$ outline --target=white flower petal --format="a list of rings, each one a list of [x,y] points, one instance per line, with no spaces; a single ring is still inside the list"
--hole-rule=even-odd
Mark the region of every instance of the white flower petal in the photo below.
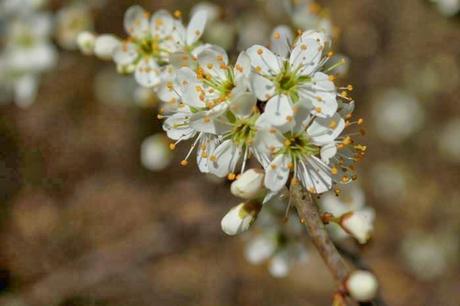
[[[311,139],[314,144],[319,145],[324,145],[334,141],[337,137],[341,134],[345,127],[345,122],[343,118],[339,114],[335,114],[333,117],[327,118],[316,118],[311,124],[307,130],[307,132]]]
[[[202,10],[198,10],[192,17],[187,28],[187,38],[186,42],[189,47],[199,40],[202,35],[203,35],[207,20],[207,15],[206,11]]]
[[[251,64],[249,56],[244,51],[240,53],[238,57],[235,65],[234,70],[235,79],[237,83],[241,82],[241,80],[248,79],[251,72]]]
[[[158,64],[152,59],[142,59],[138,64],[135,71],[135,79],[141,86],[149,88],[159,84],[161,80],[159,76],[160,72]]]
[[[247,92],[245,93],[239,94],[231,99],[230,109],[233,114],[240,118],[244,118],[248,117],[252,115],[257,102],[257,98],[251,93]]]
[[[121,65],[123,66],[132,64],[138,57],[139,56],[136,45],[134,43],[128,42],[122,42],[115,48],[113,56],[113,60],[114,60],[116,64]]]
[[[204,135],[201,140],[200,143],[199,150],[197,154],[197,164],[200,171],[200,172],[205,173],[209,173],[209,165],[210,161],[209,158],[214,151],[218,143],[219,142],[217,138],[212,135]]]
[[[209,164],[209,168],[210,172],[219,177],[224,177],[233,172],[242,154],[240,147],[235,146],[232,140],[226,140],[219,145],[211,156],[211,160]]]
[[[285,277],[287,276],[291,267],[292,261],[287,251],[288,250],[283,250],[279,252],[271,259],[271,260],[269,264],[269,270],[270,274],[274,277],[280,278]]]
[[[225,51],[221,47],[213,46],[215,47],[205,49],[199,53],[198,57],[198,61],[200,68],[202,68],[206,74],[208,74],[214,79],[221,80],[225,80],[227,77],[227,71],[228,57]]]
[[[286,58],[290,51],[290,47],[293,42],[293,34],[291,30],[288,26],[283,25],[275,28],[271,36],[271,48],[275,54],[281,57]]]
[[[250,241],[247,246],[245,252],[245,256],[248,261],[253,264],[259,264],[271,257],[276,250],[277,244],[276,237],[268,236],[264,235],[256,238]]]
[[[321,147],[320,154],[322,161],[326,163],[329,163],[330,159],[334,157],[337,153],[337,147],[335,143],[333,142]]]
[[[183,51],[176,51],[178,52],[174,52],[169,55],[169,63],[177,69],[185,67],[193,67],[194,63],[195,65],[196,63],[192,56]]]
[[[164,39],[169,36],[170,36],[173,30],[174,26],[174,20],[173,18],[168,11],[164,10],[158,10],[152,17],[150,21],[150,26],[152,35],[158,37],[156,38]]]
[[[113,35],[109,34],[104,34],[97,37],[95,43],[94,51],[95,55],[101,59],[107,60],[111,60],[113,57],[116,50],[117,50],[120,43],[119,39]]]
[[[144,37],[149,34],[149,26],[148,13],[141,7],[137,5],[129,7],[124,16],[124,27],[126,32],[131,36],[136,38],[140,38]]]
[[[293,120],[293,116],[294,114],[292,105],[290,100],[288,96],[284,95],[277,95],[270,99],[266,104],[264,113],[265,117],[272,125],[277,126],[282,126],[287,124]]]
[[[312,156],[303,161],[299,161],[297,167],[297,175],[303,186],[311,193],[320,194],[330,190],[332,187],[332,178],[330,173],[327,167],[321,160],[314,156]]]
[[[300,75],[308,76],[319,68],[319,64],[321,60],[322,50],[319,43],[315,40],[309,40],[297,44],[292,51],[289,61],[291,65],[293,70],[298,70]]]
[[[320,31],[310,30],[309,31],[305,31],[300,37],[297,42],[297,44],[299,43],[308,42],[313,40],[317,42],[323,49],[327,47],[328,47],[331,42],[330,38],[324,31]]]
[[[254,45],[247,50],[247,54],[250,58],[252,67],[259,73],[266,75],[274,75],[278,74],[281,70],[281,63],[279,58],[268,49],[262,46],[258,45]]]
[[[250,74],[250,79],[252,90],[258,99],[262,101],[266,101],[273,97],[275,93],[275,86],[273,82],[266,78],[258,74],[254,73]]]
[[[196,130],[200,132],[203,132],[211,134],[220,134],[224,131],[228,129],[228,127],[218,120],[221,115],[228,109],[228,104],[223,103],[216,106],[212,109],[208,111],[203,111],[193,114],[190,121],[190,125]]]
[[[282,190],[286,184],[290,173],[289,165],[291,162],[291,157],[283,154],[278,154],[266,169],[266,174],[264,182],[265,186],[270,190],[276,192]]]
[[[166,119],[163,124],[163,130],[166,131],[167,135],[170,139],[176,140],[183,139],[189,139],[195,136],[196,132],[190,127],[189,122],[191,114],[180,112],[182,113],[177,113]]]

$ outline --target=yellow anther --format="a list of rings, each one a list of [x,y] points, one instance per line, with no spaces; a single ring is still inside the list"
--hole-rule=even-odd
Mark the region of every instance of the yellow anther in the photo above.
[[[338,173],[338,169],[336,167],[332,167],[331,169],[331,173],[334,175],[336,175]]]
[[[155,20],[155,25],[158,27],[162,26],[164,23],[163,19],[161,18],[159,18]]]
[[[274,32],[273,37],[275,40],[279,40],[281,38],[281,34],[278,32]]]
[[[263,53],[263,49],[258,49],[257,52],[258,55],[262,55]]]
[[[176,18],[180,18],[182,16],[182,12],[180,10],[176,10],[174,11],[174,15]]]
[[[170,143],[169,146],[170,150],[175,150],[176,146],[176,144],[172,143]]]
[[[346,136],[342,142],[343,144],[348,145],[353,142],[352,141],[352,140],[350,136]]]
[[[357,123],[358,125],[362,125],[364,123],[364,119],[363,118],[359,118],[361,119],[358,119]]]
[[[188,161],[186,160],[182,160],[180,163],[180,165],[185,167],[186,166],[188,165]]]
[[[309,11],[313,14],[318,14],[321,10],[321,6],[319,4],[312,2],[314,3],[310,3],[308,7]]]
[[[290,146],[291,145],[291,141],[288,139],[287,138],[284,142],[285,147],[286,146]]]
[[[227,177],[228,179],[228,180],[232,181],[236,179],[236,174],[234,173],[230,173],[230,175],[229,173]]]
[[[332,129],[336,128],[338,124],[337,125],[337,121],[333,120],[331,120],[331,122],[329,124],[329,128],[333,128]]]

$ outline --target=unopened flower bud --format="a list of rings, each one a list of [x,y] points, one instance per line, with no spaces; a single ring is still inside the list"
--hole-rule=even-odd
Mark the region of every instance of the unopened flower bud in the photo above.
[[[231,184],[231,190],[232,194],[238,197],[249,200],[258,198],[263,194],[265,190],[263,182],[264,182],[264,172],[260,170],[254,169],[249,169],[238,177],[238,179]]]
[[[109,60],[112,59],[113,53],[120,43],[119,39],[112,35],[106,34],[97,37],[95,42],[94,53],[100,58],[105,60]]]
[[[341,227],[349,234],[355,238],[360,244],[365,244],[370,238],[373,228],[372,222],[369,217],[365,212],[358,211],[356,212],[351,212],[346,214],[341,217],[340,222]]]
[[[366,302],[370,301],[376,297],[378,289],[378,282],[375,276],[371,272],[362,270],[356,270],[350,275],[346,281],[345,286],[349,293],[351,297],[357,301],[362,302]]]
[[[88,55],[92,55],[94,52],[95,45],[96,41],[96,37],[93,33],[85,31],[79,33],[77,39],[77,43],[80,50],[83,54]]]
[[[165,135],[159,133],[146,138],[142,143],[141,148],[141,161],[144,167],[152,171],[160,171],[166,168],[170,163],[173,157],[169,148],[168,144],[168,140]]]
[[[221,222],[221,226],[223,231],[228,235],[236,235],[248,230],[250,226],[254,223],[261,208],[261,204],[253,201],[248,202],[239,204],[231,209],[224,217]]]

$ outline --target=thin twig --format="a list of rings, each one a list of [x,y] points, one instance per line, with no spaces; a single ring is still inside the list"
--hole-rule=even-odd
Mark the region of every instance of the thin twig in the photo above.
[[[341,284],[346,280],[350,272],[349,268],[331,240],[322,221],[317,207],[310,197],[308,193],[304,192],[301,186],[297,185],[292,185],[290,190],[291,192],[292,201],[296,208],[301,221],[306,227],[309,234],[315,246],[329,269],[336,280]]]

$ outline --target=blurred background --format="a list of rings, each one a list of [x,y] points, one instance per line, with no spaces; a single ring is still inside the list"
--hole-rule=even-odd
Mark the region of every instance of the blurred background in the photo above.
[[[220,218],[239,201],[231,196],[228,183],[201,175],[193,164],[183,167],[178,166],[189,146],[181,145],[173,152],[169,152],[158,121],[155,97],[151,93],[138,89],[131,77],[119,76],[113,63],[82,55],[72,43],[74,33],[86,28],[101,33],[113,33],[123,37],[123,12],[134,3],[152,11],[162,8],[181,10],[186,18],[197,1],[174,0],[107,0],[103,1],[52,1],[38,9],[54,16],[48,51],[54,59],[31,78],[20,79],[0,73],[0,305],[14,306],[43,305],[77,306],[180,305],[220,306],[235,305],[330,305],[334,282],[314,249],[309,247],[308,260],[298,264],[286,278],[273,278],[264,265],[251,265],[244,257],[245,237],[228,238],[220,229]],[[460,302],[460,106],[460,22],[455,1],[391,0],[320,0],[322,16],[331,20],[336,41],[334,49],[348,60],[342,71],[344,85],[353,84],[358,116],[365,118],[367,133],[363,141],[368,147],[366,159],[360,166],[359,184],[363,187],[367,205],[376,210],[375,234],[370,244],[362,248],[363,258],[376,272],[388,305],[458,306]],[[280,0],[209,1],[219,7],[205,37],[226,47],[233,55],[254,43],[266,43],[274,26],[292,22]],[[7,24],[14,16],[0,6],[0,47],[7,49]],[[318,14],[316,7],[310,6],[311,13]],[[23,64],[27,57],[16,60]]]

